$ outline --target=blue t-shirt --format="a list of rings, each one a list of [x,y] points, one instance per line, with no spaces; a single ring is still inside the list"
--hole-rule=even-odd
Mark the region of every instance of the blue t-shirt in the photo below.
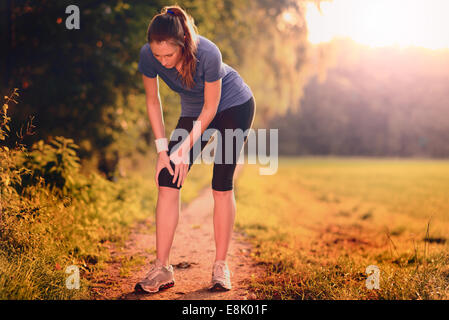
[[[198,35],[199,42],[197,48],[197,64],[194,78],[195,86],[191,89],[184,86],[176,68],[166,68],[153,56],[150,45],[147,43],[141,47],[138,71],[148,77],[153,78],[159,75],[172,90],[179,93],[181,98],[181,116],[199,117],[204,104],[204,81],[212,82],[222,78],[222,91],[217,113],[227,109],[244,103],[252,97],[252,91],[239,75],[237,71],[222,61],[222,56],[220,50],[213,42],[202,36]]]

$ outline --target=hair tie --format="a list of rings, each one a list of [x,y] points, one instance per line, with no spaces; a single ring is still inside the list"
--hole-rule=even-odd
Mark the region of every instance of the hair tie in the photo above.
[[[173,14],[171,15],[175,15],[175,14],[172,10],[168,9],[167,12],[168,13]]]

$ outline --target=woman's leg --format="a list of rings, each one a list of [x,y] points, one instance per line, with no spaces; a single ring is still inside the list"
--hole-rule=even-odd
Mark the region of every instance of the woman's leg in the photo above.
[[[177,187],[177,181],[173,182],[173,177],[166,168],[161,170],[158,178],[159,188],[158,199],[156,209],[156,242],[157,258],[165,265],[169,265],[169,256],[179,218],[180,206],[180,190],[183,186]],[[175,129],[182,129],[190,132],[193,126],[193,122],[198,118],[195,117],[181,117],[178,121]],[[173,140],[170,140],[168,146],[170,155],[173,148],[181,142],[183,137],[174,134]],[[192,148],[190,152],[190,164],[188,170],[190,171],[192,165],[199,154],[193,152],[196,148]],[[203,150],[208,141],[198,141],[197,144],[201,146],[201,150]],[[173,170],[175,169],[175,164],[170,162]]]
[[[236,209],[235,199],[233,190],[225,191],[219,191],[213,190],[214,204],[214,217],[213,217],[216,252],[215,261],[222,260],[226,260],[229,245],[232,235]]]
[[[214,226],[216,250],[216,254],[215,261],[226,260],[227,253],[232,236],[233,229],[236,211],[236,204],[233,186],[233,178],[238,158],[243,147],[247,140],[247,138],[242,139],[239,143],[239,139],[231,137],[232,141],[232,150],[226,150],[226,140],[225,129],[238,129],[248,134],[248,129],[252,126],[255,114],[255,102],[253,98],[239,106],[235,106],[220,113],[216,120],[216,126],[220,133],[222,138],[221,145],[217,150],[215,161],[221,160],[221,163],[215,163],[214,166],[212,186],[214,199]],[[232,152],[232,163],[226,163],[226,152]]]
[[[179,213],[179,195],[180,191],[177,189],[163,186],[159,186],[157,203],[156,208],[156,237],[157,259],[153,264],[146,276],[135,285],[135,292],[155,293],[162,289],[170,288],[175,284],[173,267],[169,263],[169,255],[178,221]],[[162,265],[166,268],[161,268]]]
[[[176,228],[178,223],[180,207],[180,190],[173,188],[160,186],[159,189],[156,211],[156,242],[157,258],[165,265],[169,265],[169,254],[173,241]]]

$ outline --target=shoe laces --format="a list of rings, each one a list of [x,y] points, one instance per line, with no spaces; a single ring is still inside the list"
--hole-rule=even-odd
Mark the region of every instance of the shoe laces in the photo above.
[[[150,279],[154,278],[157,274],[157,272],[162,270],[162,269],[166,267],[158,260],[156,260],[151,266],[149,271],[146,276],[146,278]]]
[[[217,262],[214,264],[213,273],[214,278],[218,278],[222,279],[226,278],[226,270],[228,274],[231,275],[231,273],[225,262],[220,262],[222,261],[218,262]]]

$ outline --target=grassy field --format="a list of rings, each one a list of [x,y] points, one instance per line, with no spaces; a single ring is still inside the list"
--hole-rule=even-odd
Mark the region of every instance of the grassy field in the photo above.
[[[258,263],[266,266],[267,273],[261,278],[252,278],[251,283],[259,298],[272,299],[449,299],[449,255],[448,251],[449,219],[449,161],[389,159],[304,157],[300,158],[280,158],[278,173],[271,176],[259,175],[258,166],[247,164],[236,186],[237,209],[236,226],[247,234],[256,247],[252,254]],[[377,266],[380,272],[379,289],[368,289],[366,268],[371,265]]]

